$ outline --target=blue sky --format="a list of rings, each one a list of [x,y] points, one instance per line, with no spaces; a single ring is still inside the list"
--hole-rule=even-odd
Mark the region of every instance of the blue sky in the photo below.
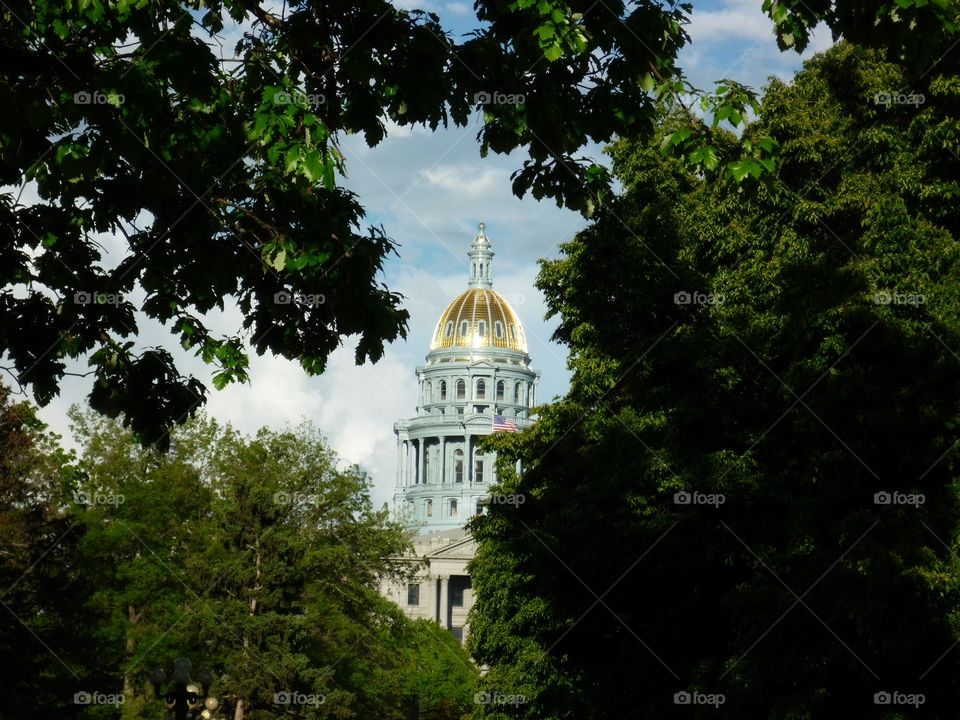
[[[547,202],[515,198],[510,191],[510,174],[522,165],[523,153],[481,159],[476,136],[482,119],[474,115],[468,127],[431,132],[420,128],[391,128],[388,138],[376,148],[367,148],[359,136],[343,138],[348,176],[342,181],[358,195],[367,212],[367,224],[380,225],[398,242],[400,255],[387,261],[383,278],[392,290],[402,293],[411,316],[410,338],[392,345],[377,365],[354,366],[352,342],[334,353],[325,375],[309,379],[294,363],[271,357],[251,359],[252,383],[211,392],[207,411],[251,434],[263,424],[279,427],[305,418],[316,422],[345,461],[360,463],[374,478],[374,502],[386,502],[393,493],[395,450],[392,422],[415,413],[416,399],[415,367],[422,363],[436,319],[449,301],[467,285],[466,253],[480,219],[484,220],[495,251],[493,286],[508,298],[523,319],[534,364],[542,373],[539,396],[542,401],[564,394],[568,384],[565,349],[548,340],[556,322],[544,322],[544,300],[534,288],[538,259],[558,257],[559,246],[587,224],[583,217]],[[763,14],[758,1],[716,0],[696,4],[688,30],[693,39],[679,59],[691,82],[709,88],[715,80],[728,76],[760,90],[771,74],[788,80],[802,60],[794,53],[780,54],[775,44],[771,23]],[[398,0],[395,4],[435,11],[454,34],[472,28],[472,6],[462,2]],[[65,410],[89,391],[88,379],[68,378],[59,397],[40,414],[58,433],[69,434]],[[180,355],[183,370],[208,380],[212,372],[191,356]],[[172,337],[158,327],[145,332],[145,341],[172,344]],[[829,33],[819,31],[805,57],[830,45]],[[228,307],[222,322],[225,328],[240,326],[235,308]],[[600,148],[588,148],[588,153],[599,159]],[[233,49],[235,32],[223,45]]]

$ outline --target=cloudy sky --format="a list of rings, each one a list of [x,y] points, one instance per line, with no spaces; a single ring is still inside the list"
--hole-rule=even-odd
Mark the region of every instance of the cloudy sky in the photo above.
[[[386,264],[384,282],[403,296],[412,319],[408,339],[390,346],[380,363],[354,366],[352,343],[334,353],[324,376],[310,378],[295,364],[275,357],[252,357],[250,385],[235,385],[219,392],[211,388],[206,411],[248,433],[265,424],[276,428],[308,418],[321,428],[344,461],[360,463],[373,477],[375,503],[387,502],[393,493],[395,450],[392,423],[414,413],[416,402],[415,366],[422,363],[435,322],[447,303],[466,287],[467,274],[466,252],[480,220],[484,220],[495,251],[493,286],[508,298],[523,319],[534,364],[542,373],[539,397],[544,401],[564,393],[568,383],[564,349],[549,340],[555,322],[545,322],[543,297],[533,287],[539,258],[557,257],[558,246],[586,224],[579,215],[530,198],[519,200],[511,194],[509,175],[521,165],[522,155],[479,158],[479,116],[468,127],[437,132],[395,127],[381,146],[369,150],[358,136],[343,139],[348,171],[346,185],[357,193],[367,212],[367,224],[382,225],[399,246],[399,255]],[[799,66],[802,58],[777,51],[770,21],[761,13],[759,0],[718,0],[696,3],[688,30],[693,42],[681,55],[680,63],[695,86],[710,87],[714,81],[726,76],[760,89],[771,74],[787,80]],[[68,377],[58,398],[41,411],[41,417],[70,444],[66,410],[73,403],[81,403],[89,390],[89,380]],[[453,33],[469,30],[473,17],[470,3],[397,0],[398,5],[434,11]],[[180,354],[181,371],[208,380],[212,373],[193,357]],[[176,344],[160,327],[146,327],[142,343]],[[820,31],[804,57],[830,46],[829,33]],[[228,307],[222,326],[240,326],[237,311]],[[122,249],[109,237],[103,242],[116,253]]]

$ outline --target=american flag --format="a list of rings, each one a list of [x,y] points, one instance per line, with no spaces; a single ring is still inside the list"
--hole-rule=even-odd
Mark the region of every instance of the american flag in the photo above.
[[[513,420],[501,415],[494,415],[492,428],[493,432],[503,431],[504,432],[519,432],[516,424]]]

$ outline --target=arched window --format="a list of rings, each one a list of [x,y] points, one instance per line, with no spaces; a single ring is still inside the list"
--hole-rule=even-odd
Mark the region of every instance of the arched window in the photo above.
[[[464,454],[462,450],[458,449],[454,451],[454,479],[456,483],[463,483],[464,464]]]
[[[496,388],[496,401],[503,401],[505,393],[505,384],[502,380],[498,382]]]
[[[484,459],[478,448],[475,452],[474,461],[474,482],[484,482]]]
[[[425,513],[426,517],[432,517],[433,511],[433,504],[431,499],[427,499],[425,502]]]
[[[456,389],[457,393],[457,400],[465,400],[465,381],[461,379],[457,381]]]
[[[439,400],[444,402],[447,398],[447,390],[446,381],[441,380],[439,386]]]
[[[424,394],[424,399],[425,403],[429,403],[433,400],[432,391],[432,384],[429,380],[425,383]]]
[[[445,337],[448,338],[452,337],[453,333],[454,325],[453,321],[448,321],[446,325],[445,333]]]
[[[479,380],[476,385],[476,399],[482,400],[485,399],[485,380]]]
[[[479,266],[479,277],[483,278],[484,274],[484,265],[482,262]]]
[[[514,404],[520,404],[520,392],[521,384],[516,382],[514,390]]]

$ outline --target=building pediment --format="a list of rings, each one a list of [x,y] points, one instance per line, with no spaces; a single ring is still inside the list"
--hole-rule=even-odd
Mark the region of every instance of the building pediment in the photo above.
[[[475,556],[477,547],[476,542],[472,537],[468,537],[458,542],[438,548],[424,554],[429,559],[471,559]]]

